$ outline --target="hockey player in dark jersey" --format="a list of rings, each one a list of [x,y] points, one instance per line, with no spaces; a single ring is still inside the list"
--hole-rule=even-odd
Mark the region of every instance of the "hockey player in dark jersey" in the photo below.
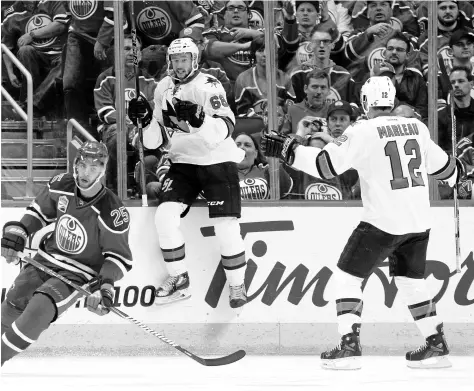
[[[20,221],[12,221],[5,224],[1,241],[1,254],[8,263],[18,263],[28,237],[47,225],[56,223],[54,231],[43,239],[35,259],[71,281],[87,289],[93,284],[97,289],[86,300],[88,309],[100,315],[108,313],[114,298],[114,283],[122,278],[132,267],[132,255],[128,244],[129,213],[115,194],[101,184],[101,180],[105,173],[108,155],[105,145],[97,142],[86,142],[79,150],[74,162],[74,174],[65,173],[53,177],[45,188],[29,206]],[[79,293],[61,281],[27,264],[21,271],[8,291],[1,307],[1,364],[23,351],[36,341],[42,332],[80,298]]]
[[[186,265],[185,243],[180,227],[180,217],[184,217],[201,191],[207,202],[210,217],[213,221],[216,237],[219,242],[222,264],[229,282],[230,294],[230,307],[235,308],[244,305],[247,301],[244,279],[246,267],[245,246],[240,233],[241,200],[237,164],[242,161],[245,152],[237,147],[231,137],[235,124],[235,118],[225,98],[225,92],[220,82],[210,75],[200,72],[198,62],[199,50],[190,37],[174,40],[168,50],[168,63],[169,75],[161,80],[155,90],[155,106],[149,132],[154,127],[159,136],[163,127],[169,128],[172,134],[169,147],[170,168],[164,179],[155,218],[160,247],[170,276],[156,289],[155,304],[164,304],[189,297],[189,277]],[[150,108],[143,99],[134,99],[129,102],[129,118],[134,122],[137,118],[150,116]]]

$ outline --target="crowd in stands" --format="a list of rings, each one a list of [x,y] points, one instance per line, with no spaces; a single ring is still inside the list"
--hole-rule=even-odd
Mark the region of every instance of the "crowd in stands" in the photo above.
[[[267,94],[270,87],[267,78],[264,18],[275,17],[274,32],[278,128],[271,130],[297,134],[301,120],[307,123],[304,134],[299,134],[307,144],[320,147],[340,136],[351,123],[364,117],[359,97],[361,87],[371,75],[389,76],[396,89],[396,114],[428,121],[428,39],[437,39],[438,75],[438,143],[446,152],[452,153],[452,112],[455,116],[458,153],[466,164],[465,178],[459,194],[460,198],[472,198],[472,183],[474,179],[474,100],[474,1],[437,1],[438,36],[428,37],[428,1],[278,1],[273,15],[264,15],[263,1],[205,1],[136,1],[133,6],[140,46],[140,90],[153,108],[154,88],[169,70],[166,58],[167,47],[173,40],[181,37],[192,38],[199,49],[200,70],[219,80],[226,92],[226,98],[238,121],[232,138],[247,154],[239,165],[242,199],[269,199],[269,166],[259,150],[259,133],[268,126]],[[117,132],[115,98],[114,33],[113,1],[72,1],[2,1],[2,41],[16,56],[32,75],[34,86],[34,116],[74,118],[97,139],[107,144],[111,157],[107,177],[108,187],[117,190]],[[280,166],[280,197],[292,199],[343,200],[360,198],[357,172],[350,170],[332,182],[317,180],[288,167]],[[151,197],[160,191],[161,179],[166,169],[166,150],[156,148],[151,140],[144,140],[148,190]],[[133,64],[129,2],[124,2],[124,23],[125,99],[128,103],[135,96],[135,74]],[[5,54],[2,63],[3,85],[16,96],[21,107],[26,107],[26,83]],[[136,128],[126,120],[129,167],[132,172],[136,161]],[[445,191],[442,198],[453,197]]]

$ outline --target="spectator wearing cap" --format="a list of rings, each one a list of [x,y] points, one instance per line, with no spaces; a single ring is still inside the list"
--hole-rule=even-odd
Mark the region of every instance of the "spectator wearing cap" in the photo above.
[[[367,16],[369,20],[369,27],[357,30],[347,41],[344,52],[345,61],[345,65],[352,75],[360,91],[361,86],[366,79],[367,74],[372,73],[376,63],[384,62],[385,58],[384,55],[388,41],[394,36],[396,32],[401,32],[404,27],[397,23],[392,23],[392,10],[390,1],[367,1]],[[417,49],[417,40],[413,36],[402,32],[407,38],[410,43],[410,49],[407,53],[406,66],[412,68],[421,69],[420,55]]]
[[[472,87],[473,89],[474,78],[469,68],[461,67],[452,67],[449,78],[453,89],[454,113],[456,120],[456,142],[465,137],[468,137],[472,132],[472,125],[474,122],[474,99],[470,96]],[[448,153],[451,153],[452,143],[452,129],[451,106],[449,101],[447,105],[438,110],[438,145]]]
[[[452,57],[451,61],[445,60],[442,56],[438,56],[438,107],[445,106],[449,97],[449,92],[451,88],[451,84],[449,80],[449,73],[453,66],[460,66],[470,69],[474,76],[474,70],[471,62],[474,55],[474,31],[470,29],[459,29],[452,34],[449,40],[449,45]],[[470,95],[474,97],[474,90],[472,90]]]
[[[305,84],[304,88],[305,98],[304,100],[288,107],[288,111],[281,131],[286,134],[295,133],[298,127],[298,124],[303,118],[310,122],[314,122],[315,126],[319,128],[314,131],[327,130],[326,123],[327,110],[329,106],[328,97],[330,93],[330,89],[331,85],[330,76],[327,72],[320,70],[313,70],[305,74]]]
[[[458,30],[466,28],[472,28],[472,21],[474,13],[474,9],[467,1],[438,1],[438,19],[437,49],[438,56],[441,56],[448,67],[452,67],[452,56],[451,49],[449,45],[449,40],[452,34]],[[427,31],[424,31],[419,38],[418,42],[422,64],[423,75],[427,78],[428,66],[428,39],[430,38]],[[423,16],[426,11],[426,5],[421,5],[418,10],[420,14],[418,19],[423,20]]]
[[[235,84],[235,99],[238,115],[242,115],[249,116],[258,115],[263,117],[265,124],[268,116],[267,93],[269,88],[267,81],[265,43],[263,38],[259,37],[252,41],[250,49],[251,53],[251,63],[253,66],[239,75]],[[295,98],[290,79],[283,71],[277,69],[276,80],[279,126],[283,125],[283,117],[287,110],[288,103],[292,104]]]
[[[16,54],[18,59],[32,76],[34,94],[33,99],[35,114],[41,115],[41,109],[46,110],[51,102],[49,93],[55,90],[55,79],[61,75],[61,57],[62,47],[67,37],[67,28],[70,18],[67,14],[67,10],[63,2],[20,2],[11,6],[11,12],[6,14],[1,27],[1,42],[11,51]],[[4,55],[5,66],[10,83],[15,88],[20,88],[20,104],[26,111],[27,89],[26,80],[23,75],[20,80],[9,57]]]
[[[296,102],[301,102],[305,97],[305,93],[304,89],[306,80],[306,75],[314,70],[324,71],[329,74],[331,81],[331,89],[328,96],[329,103],[339,100],[347,100],[355,107],[357,107],[358,98],[355,89],[355,84],[348,70],[336,64],[330,59],[331,51],[334,46],[334,42],[340,34],[335,29],[331,28],[327,29],[327,26],[317,25],[313,34],[311,43],[312,45],[313,55],[310,60],[292,70],[290,76],[296,96]]]

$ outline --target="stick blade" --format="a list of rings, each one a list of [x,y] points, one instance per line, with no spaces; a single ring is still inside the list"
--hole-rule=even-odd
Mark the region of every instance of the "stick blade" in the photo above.
[[[245,357],[246,353],[244,350],[239,350],[227,356],[216,358],[212,358],[208,359],[198,358],[200,359],[195,361],[197,361],[203,365],[208,366],[221,366],[231,364],[240,360]]]

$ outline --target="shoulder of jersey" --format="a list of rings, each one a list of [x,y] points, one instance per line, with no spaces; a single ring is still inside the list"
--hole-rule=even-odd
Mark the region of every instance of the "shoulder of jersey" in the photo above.
[[[203,88],[207,90],[212,90],[217,88],[220,86],[222,86],[219,80],[211,74],[200,72],[200,73],[197,80],[199,85],[200,85],[200,88]]]
[[[48,184],[50,191],[57,191],[74,193],[76,185],[73,175],[70,173],[63,173],[55,176],[51,178]]]
[[[95,208],[104,224],[112,231],[122,231],[128,229],[130,220],[129,213],[118,196],[106,187],[105,193],[94,205]]]

